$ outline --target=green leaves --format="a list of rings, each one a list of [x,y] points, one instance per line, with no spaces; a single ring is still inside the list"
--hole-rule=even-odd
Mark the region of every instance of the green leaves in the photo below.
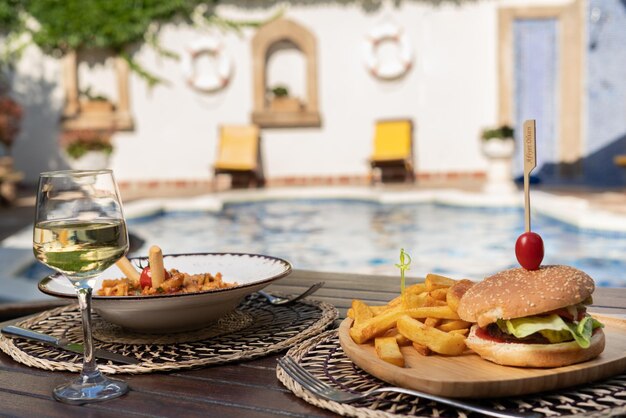
[[[482,136],[483,140],[498,139],[512,139],[514,135],[514,129],[507,125],[503,125],[496,128],[490,129],[486,129],[482,132]]]
[[[21,24],[20,16],[19,15],[20,11],[19,4],[21,3],[20,0],[0,0],[0,34],[4,34],[9,33],[19,28]]]
[[[178,17],[188,20],[195,7],[203,1],[199,0],[138,0],[134,1],[122,0],[23,0],[26,12],[38,21],[39,28],[31,32],[34,42],[47,53],[56,50],[63,52],[84,47],[109,49],[118,52],[127,46],[143,41],[144,35],[152,24],[166,22]]]

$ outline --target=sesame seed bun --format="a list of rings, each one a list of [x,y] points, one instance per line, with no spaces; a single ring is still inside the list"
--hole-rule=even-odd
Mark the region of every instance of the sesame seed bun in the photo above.
[[[597,357],[605,349],[605,335],[601,329],[597,329],[592,336],[590,346],[584,350],[574,341],[551,344],[502,343],[481,338],[476,335],[476,324],[471,329],[466,341],[467,346],[483,358],[492,362],[503,365],[522,367],[538,367],[542,368],[557,367],[578,363]]]
[[[461,299],[458,306],[458,313],[461,319],[469,322],[473,322],[483,327],[500,319],[510,319],[542,314],[557,309],[583,302],[591,296],[595,288],[593,279],[582,271],[572,267],[561,265],[542,266],[537,270],[527,270],[523,268],[515,268],[503,271],[487,278],[468,289]]]

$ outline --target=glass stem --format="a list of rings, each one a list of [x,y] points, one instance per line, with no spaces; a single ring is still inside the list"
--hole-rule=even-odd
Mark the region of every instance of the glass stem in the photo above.
[[[85,376],[90,376],[97,373],[97,366],[95,360],[93,349],[93,343],[91,325],[91,311],[92,289],[89,287],[80,287],[77,292],[80,310],[81,310],[83,327],[84,347],[84,353],[82,375]]]

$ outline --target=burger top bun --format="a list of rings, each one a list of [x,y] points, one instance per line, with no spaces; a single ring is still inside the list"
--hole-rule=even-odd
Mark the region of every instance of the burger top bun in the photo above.
[[[593,279],[582,271],[572,267],[561,265],[542,266],[537,270],[527,270],[523,268],[514,268],[500,272],[485,279],[472,287],[464,294],[459,303],[458,312],[460,318],[466,321],[478,323],[481,328],[500,319],[510,319],[541,314],[547,312],[585,301],[593,292],[595,288]]]

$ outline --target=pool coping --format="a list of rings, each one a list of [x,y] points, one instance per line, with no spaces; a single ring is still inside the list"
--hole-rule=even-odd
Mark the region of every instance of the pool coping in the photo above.
[[[151,216],[166,212],[204,211],[219,212],[225,204],[291,199],[331,199],[368,201],[383,204],[396,204],[429,203],[462,207],[485,208],[524,208],[523,192],[500,193],[496,194],[481,193],[458,190],[442,190],[396,191],[385,189],[350,187],[328,188],[321,187],[300,189],[288,188],[275,188],[267,190],[253,190],[231,191],[189,198],[145,199],[124,204],[125,216],[130,219]],[[558,195],[541,191],[531,192],[531,212],[547,216],[584,230],[615,232],[626,232],[626,214],[622,215],[617,213],[591,206],[587,200],[578,197]]]

